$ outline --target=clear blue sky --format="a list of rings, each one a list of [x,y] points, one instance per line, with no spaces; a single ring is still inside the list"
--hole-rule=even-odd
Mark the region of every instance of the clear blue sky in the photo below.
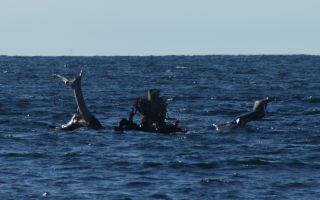
[[[238,54],[320,54],[320,0],[0,0],[0,55],[169,55]]]

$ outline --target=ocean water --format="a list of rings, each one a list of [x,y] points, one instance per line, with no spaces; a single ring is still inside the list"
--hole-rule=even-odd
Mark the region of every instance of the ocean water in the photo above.
[[[320,199],[320,56],[296,56],[217,56],[111,57],[0,57],[0,199],[258,199]],[[130,110],[133,98],[145,96],[148,88],[158,88],[168,103],[169,116],[180,120],[180,126],[189,130],[187,133],[171,134],[161,134],[131,131],[120,134],[111,130]],[[68,121],[76,107],[71,89],[52,78],[52,74],[57,73],[72,78],[81,68],[85,69],[82,84],[84,96],[89,108],[106,128],[98,131],[83,128],[67,132],[48,129],[48,124],[62,124]],[[226,121],[251,110],[254,100],[269,96],[275,100],[268,105],[268,113],[262,121],[251,122],[243,128],[227,132],[216,132],[212,124]]]

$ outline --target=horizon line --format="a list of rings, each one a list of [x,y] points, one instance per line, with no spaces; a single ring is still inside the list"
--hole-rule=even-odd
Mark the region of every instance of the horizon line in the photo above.
[[[320,56],[320,54],[307,54],[303,53],[299,54],[300,53],[286,54],[275,54],[263,53],[261,54],[148,54],[150,55],[144,54],[135,54],[111,55],[113,54],[107,55],[101,55],[97,54],[97,55],[70,55],[66,54],[64,55],[43,55],[39,54],[31,55],[7,54],[0,54],[0,57],[160,57],[179,56],[228,56]]]

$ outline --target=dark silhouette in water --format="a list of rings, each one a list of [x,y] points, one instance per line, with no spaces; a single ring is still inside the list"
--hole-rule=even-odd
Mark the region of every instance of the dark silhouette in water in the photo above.
[[[129,114],[128,119],[124,118],[120,121],[118,126],[114,127],[114,130],[119,131],[132,130],[136,130],[149,132],[168,133],[181,132],[185,131],[178,127],[179,122],[178,120],[173,124],[166,123],[167,115],[167,105],[164,99],[160,97],[160,91],[156,89],[149,89],[147,98],[139,98],[135,100],[134,107]],[[53,75],[55,79],[60,80],[72,88],[75,98],[78,107],[68,123],[57,126],[51,125],[48,127],[61,130],[73,130],[82,127],[86,127],[96,129],[100,129],[104,127],[101,124],[89,111],[84,100],[81,87],[81,80],[83,73],[82,69],[79,74],[72,80],[69,80],[61,75],[55,74]],[[268,97],[267,98],[255,101],[255,103],[251,112],[241,115],[232,120],[222,124],[213,124],[217,131],[229,130],[243,126],[249,122],[255,120],[260,120],[265,116],[267,104],[271,101]],[[132,120],[137,111],[141,116],[141,121],[139,125]]]
[[[267,98],[255,101],[253,108],[254,109],[250,112],[239,116],[232,120],[222,124],[213,124],[217,131],[221,131],[225,130],[234,129],[243,126],[249,122],[252,121],[256,120],[260,120],[265,116],[266,112],[266,108],[268,104],[271,100],[267,96]]]
[[[72,130],[76,129],[80,127],[86,127],[95,129],[99,129],[103,128],[103,127],[99,121],[90,113],[86,105],[82,94],[81,83],[81,78],[83,74],[83,73],[82,69],[79,74],[72,80],[68,80],[68,79],[60,75],[56,74],[53,75],[55,79],[60,80],[66,84],[66,85],[71,87],[74,93],[75,98],[77,105],[77,109],[67,124],[56,126],[48,126],[51,128],[62,130]]]
[[[114,130],[118,131],[131,130],[140,130],[140,128],[137,124],[133,122],[133,116],[135,115],[135,111],[136,110],[132,109],[129,114],[128,119],[124,118],[121,119],[119,123],[119,126],[114,127]]]
[[[114,130],[118,131],[131,130],[137,130],[149,132],[169,133],[176,132],[180,132],[183,130],[180,128],[178,128],[179,121],[176,121],[175,124],[168,124],[165,122],[167,113],[167,105],[165,101],[160,96],[160,91],[156,89],[149,89],[147,98],[139,98],[135,100],[134,107],[129,114],[128,119],[122,118],[117,127],[114,127]],[[133,122],[133,116],[138,112],[141,116],[140,126]]]

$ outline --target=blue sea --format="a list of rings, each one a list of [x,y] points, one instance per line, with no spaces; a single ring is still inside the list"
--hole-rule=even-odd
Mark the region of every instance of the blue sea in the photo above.
[[[131,57],[22,57],[0,56],[0,199],[115,199],[119,200],[166,199],[320,199],[320,56],[295,55],[291,56],[159,56]],[[185,133],[164,134],[130,131],[122,133],[114,132],[113,128],[121,118],[126,117],[136,97],[145,97],[149,88],[158,88],[168,104],[168,113],[170,117],[180,120],[180,126],[189,130]],[[52,74],[57,73],[72,79],[82,68],[84,72],[82,83],[83,93],[90,111],[98,118],[105,128],[99,131],[83,128],[72,131],[58,131],[47,128],[51,124],[62,124],[67,122],[76,108],[74,97],[70,88],[53,79]],[[268,112],[263,120],[251,122],[245,127],[226,132],[218,132],[212,127],[212,123],[222,123],[251,110],[254,100],[270,97],[274,100],[268,105]],[[139,121],[138,115],[134,120]]]

